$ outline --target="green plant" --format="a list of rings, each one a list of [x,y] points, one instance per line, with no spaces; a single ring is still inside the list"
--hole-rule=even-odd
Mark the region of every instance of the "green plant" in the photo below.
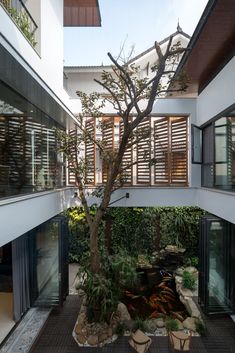
[[[195,288],[196,281],[192,274],[187,271],[185,271],[183,272],[182,281],[183,287],[187,289],[192,290]]]
[[[175,319],[171,317],[167,317],[165,321],[165,326],[167,331],[177,331],[179,328],[178,323]]]
[[[186,259],[185,265],[187,266],[191,266],[198,267],[199,260],[198,257],[194,256],[192,257],[190,257]]]
[[[35,47],[37,43],[35,40],[35,36],[30,27],[30,19],[27,13],[22,11],[18,11],[16,8],[8,6],[8,7],[5,6],[7,9],[9,13],[15,22],[22,31],[33,47]]]
[[[109,321],[111,315],[116,309],[118,302],[118,293],[114,287],[110,278],[106,278],[103,274],[94,274],[86,269],[85,272],[83,268],[82,277],[82,284],[77,287],[85,292],[87,300],[87,305],[89,313],[89,317],[90,321]]]
[[[195,323],[196,330],[199,335],[204,336],[205,336],[206,332],[206,328],[203,322],[202,321],[198,319]]]
[[[138,276],[136,270],[136,262],[135,258],[132,257],[127,255],[126,253],[122,251],[122,252],[113,256],[109,257],[110,263],[110,269],[109,267],[110,276],[116,288],[120,288],[121,290],[124,286],[125,287],[131,288],[136,284]]]
[[[144,320],[139,317],[137,317],[134,322],[134,323],[133,327],[134,331],[138,330],[138,329],[144,332],[147,330],[146,325]]]
[[[123,336],[124,335],[126,330],[127,330],[127,328],[126,324],[122,322],[118,322],[115,329],[115,333],[119,336]]]

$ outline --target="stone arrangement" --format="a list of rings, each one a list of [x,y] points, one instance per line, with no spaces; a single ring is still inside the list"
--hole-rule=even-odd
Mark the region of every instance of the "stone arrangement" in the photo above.
[[[79,346],[102,346],[105,344],[113,342],[117,337],[115,330],[118,323],[124,323],[127,328],[126,335],[129,335],[134,325],[134,321],[131,318],[126,306],[122,303],[119,303],[117,310],[112,316],[109,324],[104,322],[100,323],[88,323],[86,315],[86,301],[84,296],[83,302],[73,332],[73,336]],[[196,332],[196,323],[199,319],[202,322],[201,314],[192,298],[197,295],[197,285],[195,291],[192,291],[183,287],[182,282],[183,271],[186,271],[193,275],[197,281],[198,273],[197,268],[191,267],[182,268],[182,267],[176,270],[174,275],[176,284],[176,290],[179,295],[180,301],[184,304],[189,316],[183,321],[176,319],[179,329],[192,330],[194,335],[198,335]],[[165,318],[163,317],[146,320],[144,323],[148,335],[163,336],[168,335],[165,326]]]

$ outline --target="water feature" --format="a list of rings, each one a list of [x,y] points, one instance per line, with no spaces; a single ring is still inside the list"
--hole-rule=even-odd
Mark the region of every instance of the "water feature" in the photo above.
[[[159,268],[150,268],[148,269],[137,269],[139,281],[135,288],[130,289],[126,288],[123,293],[122,301],[127,307],[130,314],[133,319],[140,318],[144,320],[154,318],[170,316],[178,319],[182,321],[188,316],[187,312],[183,304],[180,302],[178,294],[175,287],[175,281],[174,277],[171,273]]]

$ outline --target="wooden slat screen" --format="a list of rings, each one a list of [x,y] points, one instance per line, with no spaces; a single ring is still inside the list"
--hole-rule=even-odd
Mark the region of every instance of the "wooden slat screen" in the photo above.
[[[171,184],[178,184],[186,186],[188,183],[188,173],[187,140],[187,118],[183,117],[179,118],[175,117],[170,119],[171,139],[171,157],[170,161],[171,169]]]
[[[124,173],[124,185],[132,185],[133,181],[133,170],[132,166],[133,160],[133,149],[131,148],[127,148],[124,154],[122,162],[122,167],[124,170],[123,175]],[[124,129],[124,125],[122,121],[121,120],[119,127],[120,126],[119,131],[119,135],[120,143],[123,133]],[[131,121],[131,118],[130,119]]]
[[[69,162],[68,167],[68,183],[71,184],[75,185],[76,183],[75,178],[75,174],[73,170],[73,166],[71,162]],[[70,130],[69,133],[70,137],[75,138],[75,137],[77,133],[78,132],[74,129],[72,130]],[[74,147],[72,152],[71,150],[72,154],[72,156],[74,159],[76,154],[76,150]]]
[[[155,161],[154,168],[154,184],[159,185],[163,184],[165,185],[169,184],[169,172],[170,174],[169,165],[169,118],[163,118],[154,121],[154,127],[153,131],[154,137],[154,157]]]
[[[151,178],[151,173],[149,163],[151,148],[150,144],[151,142],[150,136],[143,139],[137,143],[137,178],[136,183],[139,184],[150,184]],[[150,118],[146,118],[139,124],[138,129],[140,129],[144,132],[145,131],[149,131],[151,128],[150,122]]]
[[[95,143],[87,135],[87,138],[85,142],[85,155],[87,168],[85,178],[85,184],[88,185],[95,185],[96,181],[95,174],[95,166],[96,162],[95,153]],[[95,139],[96,133],[96,119],[94,118],[90,118],[86,120],[85,127],[86,131],[90,133],[88,134]]]
[[[142,139],[138,142],[135,150],[128,148],[125,153],[122,164],[124,168],[129,165],[125,172],[125,180],[124,185],[144,185],[167,186],[188,186],[188,160],[187,141],[188,137],[187,130],[187,117],[148,117],[139,125],[137,129],[146,130],[152,134]],[[103,127],[101,137],[107,151],[113,151],[121,140],[123,132],[123,123],[113,117],[103,117],[102,122]],[[107,180],[107,162],[101,157],[101,164],[95,157],[95,144],[88,139],[85,145],[85,153],[89,166],[89,170],[87,173],[86,185],[94,185],[96,181],[95,175],[97,170],[101,168],[101,182],[104,184]],[[96,134],[95,119],[88,119],[86,123],[86,128],[94,137]],[[155,158],[155,163],[150,167],[150,157]],[[136,162],[136,166],[132,166],[134,159]]]
[[[102,120],[103,127],[102,130],[102,140],[104,144],[105,142],[105,149],[108,153],[108,151],[113,151],[114,149],[114,117],[104,117]],[[104,159],[102,162],[102,183],[106,183],[107,182],[107,178],[108,168],[107,163]]]

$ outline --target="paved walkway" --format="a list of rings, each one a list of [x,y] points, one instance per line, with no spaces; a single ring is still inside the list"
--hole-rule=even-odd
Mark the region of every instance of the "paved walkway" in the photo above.
[[[101,348],[82,347],[78,347],[73,338],[71,333],[75,324],[79,309],[81,298],[76,295],[69,295],[62,309],[53,310],[40,336],[29,353],[114,353],[134,353],[134,351],[128,344],[128,337],[120,337],[114,342]],[[235,353],[235,324],[228,315],[218,318],[212,318],[206,319],[206,324],[208,333],[206,337],[193,337],[191,353]],[[148,352],[151,353],[169,353],[167,337],[153,337],[153,343]]]

